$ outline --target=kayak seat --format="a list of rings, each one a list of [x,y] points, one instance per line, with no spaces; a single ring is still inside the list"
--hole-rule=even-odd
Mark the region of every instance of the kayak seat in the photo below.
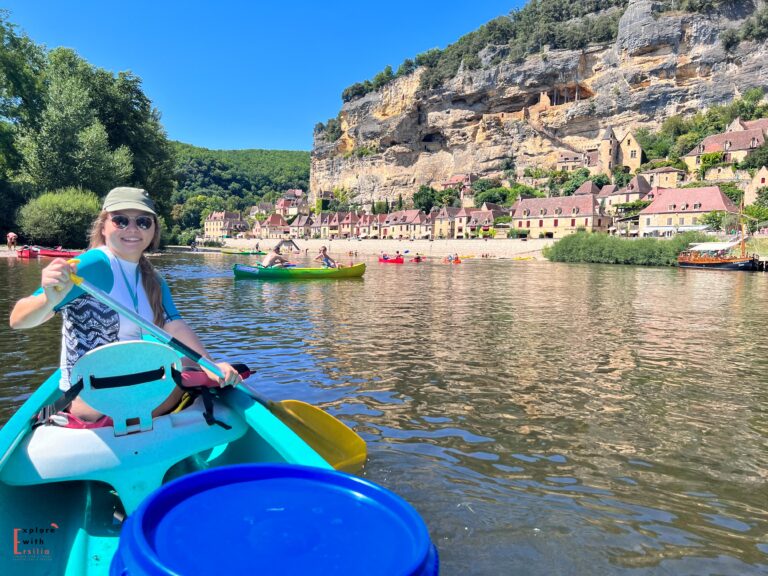
[[[172,466],[187,458],[206,453],[213,448],[236,441],[250,429],[245,420],[225,403],[216,401],[216,418],[229,425],[230,430],[218,425],[209,426],[205,419],[202,399],[198,398],[190,407],[181,412],[164,415],[151,420],[151,410],[165,399],[175,385],[170,377],[171,387],[161,380],[163,394],[147,391],[154,399],[150,401],[136,395],[125,393],[132,385],[116,386],[115,376],[131,373],[141,374],[178,360],[178,355],[164,344],[137,341],[106,345],[84,355],[78,364],[89,354],[99,357],[95,352],[113,347],[113,351],[104,352],[105,364],[90,359],[76,371],[73,366],[73,382],[83,377],[84,387],[81,393],[89,404],[113,418],[117,422],[150,414],[150,426],[134,427],[136,433],[120,434],[111,427],[78,429],[49,425],[38,426],[27,435],[0,471],[0,482],[21,486],[67,481],[93,480],[106,483],[116,490],[127,513],[131,513],[147,495],[161,485],[166,474]],[[129,408],[115,411],[108,400],[136,405]],[[86,375],[96,387],[87,392]],[[144,389],[145,382],[134,385]],[[114,387],[103,388],[105,383]],[[112,393],[108,398],[103,392]]]
[[[153,425],[152,411],[168,397],[177,385],[172,374],[181,372],[181,363],[178,353],[167,345],[151,341],[127,341],[113,343],[98,347],[82,356],[71,369],[70,381],[72,385],[82,380],[83,388],[79,395],[87,404],[113,420],[115,437],[134,432],[151,430]],[[137,420],[136,424],[127,425],[129,420]]]

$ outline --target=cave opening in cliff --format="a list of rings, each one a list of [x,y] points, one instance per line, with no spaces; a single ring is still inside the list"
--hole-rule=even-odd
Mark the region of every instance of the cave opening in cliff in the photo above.
[[[444,149],[446,141],[444,135],[439,132],[432,132],[427,134],[422,137],[421,142],[424,147],[424,151],[433,152],[438,151]]]
[[[543,94],[542,92],[542,100],[549,99],[548,105],[554,106],[558,106],[569,103],[576,102],[592,98],[595,94],[589,88],[577,83],[569,83],[562,85],[556,85]]]

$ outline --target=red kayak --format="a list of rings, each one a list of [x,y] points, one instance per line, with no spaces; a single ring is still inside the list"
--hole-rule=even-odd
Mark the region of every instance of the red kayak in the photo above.
[[[410,262],[415,263],[420,263],[424,261],[424,259],[419,257],[414,258],[410,259]]]
[[[34,258],[38,258],[38,249],[25,246],[25,247],[17,249],[17,257],[27,259]]]
[[[38,249],[39,256],[43,257],[62,258],[72,258],[82,254],[82,251],[76,250],[69,250],[58,248],[53,249],[43,248]]]
[[[404,260],[402,256],[401,256],[397,258],[386,258],[379,257],[379,263],[404,264]]]
[[[82,251],[67,250],[59,248],[50,248],[28,247],[26,246],[17,250],[18,257],[23,258],[49,257],[54,258],[60,257],[63,258],[72,258],[80,255]]]

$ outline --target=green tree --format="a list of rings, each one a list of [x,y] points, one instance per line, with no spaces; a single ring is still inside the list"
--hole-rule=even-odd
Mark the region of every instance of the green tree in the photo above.
[[[757,190],[756,195],[757,197],[754,205],[762,207],[768,208],[768,187],[762,187]]]
[[[705,225],[709,228],[714,231],[719,231],[723,229],[724,221],[726,214],[724,211],[713,211],[703,215],[699,218],[699,222]]]
[[[755,149],[738,167],[745,169],[758,169],[763,166],[768,166],[768,142]]]
[[[19,212],[19,225],[23,236],[26,240],[38,244],[54,246],[60,245],[75,248],[81,248],[87,245],[89,230],[100,210],[100,200],[94,193],[76,188],[68,188],[57,191],[43,194],[24,205]]]
[[[74,174],[77,182],[85,188],[90,190],[107,191],[118,185],[128,182],[133,172],[132,155],[127,146],[121,146],[114,151],[110,151],[106,130],[97,120],[78,134],[78,146],[72,154],[72,158],[75,164]]]
[[[438,204],[437,191],[430,187],[422,185],[417,192],[414,193],[413,198],[413,202],[414,208],[422,210],[428,214],[434,205]]]

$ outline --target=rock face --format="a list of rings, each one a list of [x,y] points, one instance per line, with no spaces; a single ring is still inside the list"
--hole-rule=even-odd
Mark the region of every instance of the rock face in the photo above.
[[[736,27],[761,5],[762,0],[748,0],[734,4],[728,14],[714,16],[686,13],[663,13],[659,4],[651,0],[631,0],[620,21],[615,44],[575,51],[547,51],[517,64],[507,60],[496,66],[461,72],[437,90],[419,91],[420,70],[343,106],[340,114],[342,137],[331,143],[316,135],[312,156],[310,195],[344,188],[360,203],[411,197],[420,185],[432,185],[458,174],[474,173],[484,177],[501,177],[513,158],[518,171],[528,166],[553,167],[560,150],[583,150],[598,139],[604,129],[612,126],[619,136],[642,125],[654,129],[668,116],[695,112],[713,105],[726,103],[751,88],[768,86],[767,44],[743,41],[731,54],[724,51],[719,40],[720,31]]]

